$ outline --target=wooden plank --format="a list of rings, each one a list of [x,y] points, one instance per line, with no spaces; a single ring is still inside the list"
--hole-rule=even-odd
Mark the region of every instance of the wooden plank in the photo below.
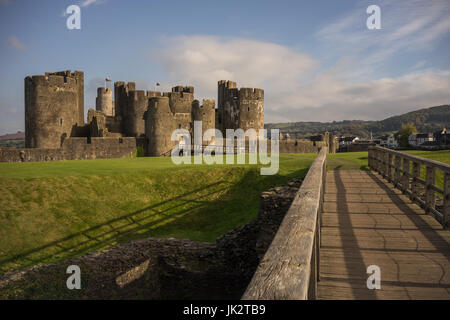
[[[374,174],[365,174],[371,181],[365,181],[365,185],[358,192],[354,186],[356,182],[347,177],[344,181],[340,179],[343,173],[328,172],[321,220],[320,280],[318,290],[318,299],[450,299],[450,231],[445,229],[431,216],[405,196],[396,192],[392,185]],[[381,268],[381,290],[368,290],[366,283],[368,276],[367,267],[373,264]],[[394,181],[402,180],[394,170]],[[351,174],[349,176],[358,176],[361,174]],[[384,168],[387,175],[386,163]]]

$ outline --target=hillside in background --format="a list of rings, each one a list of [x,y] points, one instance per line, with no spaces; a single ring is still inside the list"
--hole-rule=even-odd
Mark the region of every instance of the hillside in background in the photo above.
[[[327,122],[305,122],[283,123],[273,123],[265,124],[266,129],[278,128],[283,133],[288,133],[293,137],[304,137],[313,134],[322,133],[326,131],[341,135],[355,135],[369,139],[371,132],[374,137],[397,132],[401,127],[402,123],[412,122],[416,127],[418,131],[423,133],[432,132],[446,128],[450,128],[450,105],[443,105],[434,107],[417,110],[404,114],[377,121],[350,120]]]
[[[25,137],[25,132],[18,131],[17,133],[10,134],[0,135],[0,140],[7,140],[20,139],[24,139]]]
[[[12,134],[10,134],[0,135],[0,147],[10,147],[23,148],[25,145],[25,133],[20,131],[17,132]]]

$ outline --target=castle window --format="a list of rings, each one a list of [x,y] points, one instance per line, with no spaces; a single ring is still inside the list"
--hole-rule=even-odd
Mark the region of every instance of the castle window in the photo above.
[[[123,143],[123,139],[121,138],[119,138],[119,143]]]
[[[249,112],[249,108],[248,106],[248,110]]]
[[[181,129],[181,124],[179,124],[179,129]]]
[[[63,124],[63,119],[61,117],[60,119],[60,124],[61,128]]]

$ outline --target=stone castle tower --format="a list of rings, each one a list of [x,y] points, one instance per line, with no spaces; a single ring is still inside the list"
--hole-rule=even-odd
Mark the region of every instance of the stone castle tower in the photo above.
[[[113,98],[112,94],[113,90],[111,88],[107,88],[99,87],[97,91],[96,106],[96,110],[98,111],[102,111],[105,115],[106,116],[115,116],[115,110],[113,102]]]
[[[63,72],[47,73],[43,75],[25,77],[25,146],[28,148],[45,148],[52,149],[59,148],[66,137],[70,137],[76,127],[84,125],[84,76],[83,72],[77,71],[73,72],[69,71],[61,71]]]
[[[235,129],[242,128],[244,131],[251,128],[258,130],[264,128],[264,90],[260,89],[244,88],[238,89],[235,82],[222,80],[218,82],[218,104],[216,120],[216,127],[224,133],[226,129]]]

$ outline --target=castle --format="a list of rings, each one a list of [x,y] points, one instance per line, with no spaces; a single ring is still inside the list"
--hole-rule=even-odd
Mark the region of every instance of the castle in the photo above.
[[[112,88],[97,88],[96,109],[88,109],[87,123],[84,122],[84,73],[79,71],[63,71],[25,78],[25,124],[26,138],[25,143],[27,148],[38,148],[55,149],[63,147],[66,139],[77,137],[103,137],[107,138],[134,137],[137,144],[143,146],[147,156],[160,156],[171,150],[174,144],[170,136],[175,129],[185,129],[192,133],[194,121],[201,121],[203,130],[216,128],[220,130],[241,128],[245,130],[252,128],[256,130],[264,129],[264,91],[260,89],[244,88],[238,89],[233,81],[218,81],[218,106],[216,110],[215,99],[203,99],[201,103],[194,98],[194,88],[190,86],[174,86],[170,92],[136,90],[135,82],[114,82],[114,102]]]
[[[227,129],[259,130],[264,128],[264,90],[256,88],[237,88],[236,82],[222,80],[218,82],[218,92],[217,107],[214,99],[205,99],[201,101],[194,99],[194,88],[190,86],[174,86],[170,92],[136,90],[135,82],[114,82],[114,88],[98,87],[95,108],[89,109],[85,123],[84,92],[84,73],[80,71],[69,71],[48,72],[43,75],[29,76],[25,78],[25,149],[0,148],[0,161],[44,161],[126,157],[135,155],[138,148],[143,149],[146,156],[168,156],[174,147],[176,142],[171,139],[173,131],[177,129],[186,129],[193,137],[194,121],[201,121],[203,133],[209,129],[218,129],[225,135]],[[335,137],[327,133],[309,140],[284,138],[279,141],[279,153],[314,153],[324,146],[329,147],[329,152],[335,152],[337,144]]]

